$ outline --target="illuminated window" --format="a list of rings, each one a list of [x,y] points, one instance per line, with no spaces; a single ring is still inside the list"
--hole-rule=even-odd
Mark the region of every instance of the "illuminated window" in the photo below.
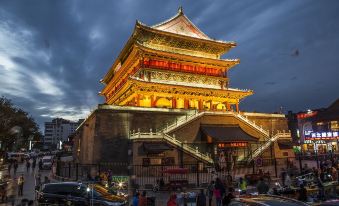
[[[339,131],[339,122],[337,121],[332,121],[330,122],[331,126],[331,130],[334,131]]]
[[[317,122],[317,126],[321,126],[325,124],[322,122]]]

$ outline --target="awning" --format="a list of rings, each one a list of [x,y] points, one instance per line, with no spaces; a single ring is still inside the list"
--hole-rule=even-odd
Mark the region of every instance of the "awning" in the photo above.
[[[245,142],[258,141],[258,139],[248,134],[244,131],[238,126],[216,125],[211,126],[209,125],[202,125],[201,128],[202,132],[206,135],[211,137],[216,140],[213,141],[224,142]]]
[[[156,154],[161,153],[167,150],[172,150],[172,148],[168,145],[165,143],[143,143],[143,148],[146,153],[151,154]]]
[[[284,140],[278,140],[278,145],[280,149],[293,149],[293,143],[292,141]]]

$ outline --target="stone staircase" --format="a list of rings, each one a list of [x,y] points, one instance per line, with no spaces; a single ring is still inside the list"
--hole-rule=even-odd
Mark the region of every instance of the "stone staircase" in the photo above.
[[[167,134],[174,130],[191,122],[205,115],[219,115],[232,116],[236,118],[254,129],[261,133],[265,138],[269,138],[269,132],[263,128],[239,113],[234,112],[230,111],[223,112],[211,111],[205,111],[203,112],[198,112],[192,113],[189,115],[184,116],[179,118],[177,118],[175,122],[171,124],[167,124],[165,128],[160,129],[160,131]]]
[[[151,131],[147,133],[135,132],[137,133],[130,133],[130,139],[136,140],[141,139],[139,140],[146,139],[160,139],[165,141],[169,144],[185,152],[202,161],[208,163],[213,163],[213,160],[209,154],[204,154],[199,151],[198,147],[194,148],[176,139],[175,136],[171,137],[171,136],[167,134],[162,132],[160,133],[154,133]]]
[[[284,132],[279,132],[274,135],[269,139],[259,146],[259,147],[252,151],[252,152],[249,156],[247,160],[248,163],[252,161],[253,159],[257,157],[266,149],[272,144],[280,138],[287,138],[291,137],[291,134],[292,133],[283,131]]]
[[[278,139],[282,137],[290,137],[290,133],[286,133],[284,132],[275,134],[271,139],[269,133],[270,132],[263,128],[239,113],[234,112],[230,111],[207,111],[199,112],[194,110],[187,113],[187,115],[176,119],[176,121],[161,128],[155,134],[151,129],[149,133],[133,132],[130,133],[130,139],[160,139],[164,140],[168,143],[180,149],[196,158],[208,163],[213,163],[213,159],[212,159],[210,154],[204,154],[200,152],[198,147],[194,148],[187,145],[175,138],[175,136],[170,136],[169,133],[197,119],[205,115],[221,115],[232,116],[259,132],[263,136],[266,141],[261,145],[257,148],[253,150],[249,156],[240,158],[239,160],[245,160],[247,157],[247,161],[249,162],[259,155],[273,143]]]

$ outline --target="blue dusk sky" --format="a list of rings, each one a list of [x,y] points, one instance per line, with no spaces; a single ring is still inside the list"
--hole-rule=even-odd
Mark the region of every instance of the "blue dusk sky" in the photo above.
[[[12,99],[13,103],[21,107],[32,115],[40,125],[54,117],[61,117],[74,120],[86,117],[97,104],[104,102],[104,98],[97,94],[104,87],[99,81],[106,73],[123,47],[133,30],[136,19],[148,25],[159,23],[175,15],[179,6],[182,5],[186,16],[209,37],[220,40],[237,42],[238,46],[225,55],[224,58],[239,58],[241,63],[229,71],[231,87],[254,90],[254,94],[241,102],[240,110],[264,112],[277,112],[282,106],[284,112],[291,110],[296,112],[310,108],[326,107],[339,97],[339,0],[218,0],[167,1],[151,0],[94,0],[29,0],[25,1],[9,0],[0,0],[0,95]]]

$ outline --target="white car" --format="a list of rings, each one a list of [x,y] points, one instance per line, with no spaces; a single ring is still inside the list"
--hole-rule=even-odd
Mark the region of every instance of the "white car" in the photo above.
[[[53,161],[53,157],[51,156],[44,156],[42,159],[42,169],[51,169],[52,167]]]

